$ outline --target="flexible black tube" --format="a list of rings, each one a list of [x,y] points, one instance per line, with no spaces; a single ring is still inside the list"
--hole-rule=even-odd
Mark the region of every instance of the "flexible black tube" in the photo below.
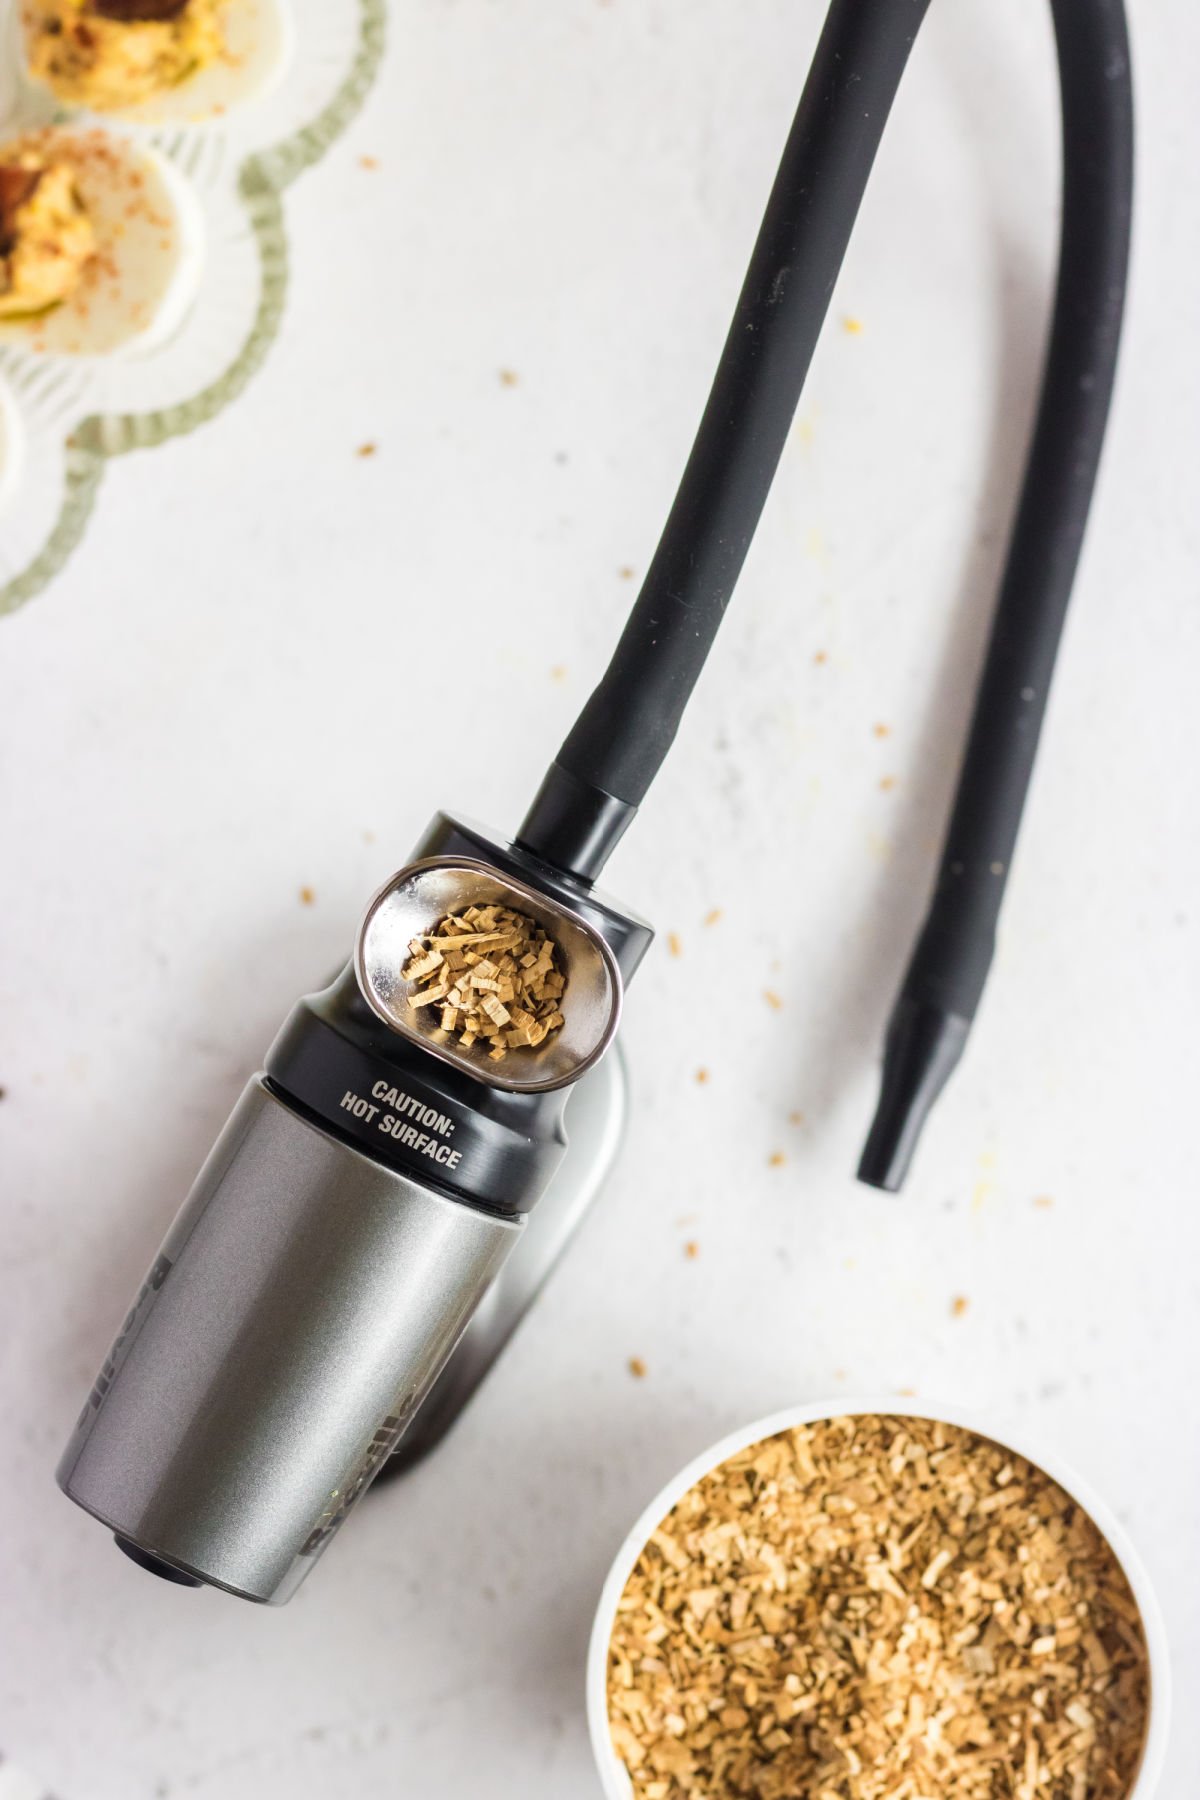
[[[962,1050],[991,959],[995,930],[1098,466],[1114,376],[1127,266],[1132,194],[1132,95],[1123,0],[1051,0],[1059,63],[1063,138],[1062,233],[1054,316],[1037,419],[953,812],[932,903],[889,1025],[880,1103],[858,1173],[886,1188],[900,1185],[925,1115]],[[891,104],[928,0],[832,0],[701,425],[662,539],[612,661],[552,765],[518,835],[522,845],[589,880],[596,876],[664,758],[725,610],[771,484]]]
[[[660,543],[609,667],[572,728],[518,836],[522,845],[559,863],[575,849],[562,825],[577,804],[580,784],[624,804],[623,828],[663,761],[723,617],[772,483],[895,93],[929,0],[833,0],[787,142],[702,420]],[[599,846],[592,830],[579,848],[590,864],[573,872],[593,876],[612,846]]]
[[[1054,315],[1036,424],[934,894],[889,1022],[879,1103],[858,1170],[861,1179],[894,1191],[904,1179],[925,1118],[962,1051],[991,964],[997,919],[1010,867],[1096,477],[1114,381],[1127,273],[1133,186],[1133,108],[1128,39],[1122,0],[1051,0],[1060,69],[1063,157],[1061,248]]]

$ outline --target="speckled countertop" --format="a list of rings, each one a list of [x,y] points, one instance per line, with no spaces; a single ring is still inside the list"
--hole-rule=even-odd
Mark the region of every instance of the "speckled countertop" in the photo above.
[[[152,1583],[53,1490],[51,1466],[115,1323],[208,1144],[287,1006],[343,955],[361,904],[440,803],[510,827],[613,640],[680,470],[820,18],[810,0],[423,1],[395,11],[387,68],[361,122],[293,196],[295,289],[280,344],[236,412],[191,439],[114,468],[90,538],[56,587],[0,628],[3,973],[0,1000],[4,1450],[0,1750],[62,1800],[588,1799],[595,1791],[581,1708],[584,1641],[604,1568],[634,1513],[681,1462],[732,1425],[793,1400],[908,1387],[1046,1437],[1108,1496],[1141,1547],[1166,1609],[1180,1698],[1162,1800],[1192,1800],[1200,1773],[1200,1633],[1196,1111],[1198,950],[1196,491],[1197,15],[1180,0],[1134,3],[1141,130],[1135,284],[1113,434],[991,986],[969,1054],[937,1112],[908,1192],[889,1199],[852,1183],[885,1015],[921,908],[960,741],[1036,376],[1053,243],[1053,90],[1044,8],[937,7],[895,115],[774,496],[719,648],[644,818],[612,864],[610,886],[664,930],[627,1008],[636,1107],[625,1159],[601,1206],[459,1431],[407,1484],[365,1504],[307,1588],[280,1612]],[[497,643],[496,660],[461,667],[450,732],[421,647],[449,615]],[[725,984],[734,941],[750,939],[768,974]]]

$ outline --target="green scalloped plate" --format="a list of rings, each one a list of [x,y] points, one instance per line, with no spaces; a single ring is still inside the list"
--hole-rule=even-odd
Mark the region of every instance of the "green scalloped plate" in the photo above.
[[[192,307],[170,339],[143,354],[107,359],[42,354],[32,348],[0,345],[0,614],[13,612],[45,588],[83,539],[108,460],[186,434],[225,411],[260,368],[279,330],[289,285],[284,195],[289,185],[320,159],[358,112],[381,64],[386,36],[385,0],[279,0],[289,16],[287,64],[270,90],[221,115],[161,117],[145,110],[120,119],[70,116],[15,74],[21,63],[14,4],[0,0],[0,42],[18,50],[3,57],[10,92],[0,91],[0,140],[42,123],[83,125],[137,137],[169,162],[192,188],[204,211],[205,261]]]

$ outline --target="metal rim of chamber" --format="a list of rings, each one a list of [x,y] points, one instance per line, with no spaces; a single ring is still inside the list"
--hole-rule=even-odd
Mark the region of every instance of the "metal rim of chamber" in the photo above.
[[[387,879],[370,898],[354,940],[353,964],[357,985],[366,1003],[386,1027],[444,1062],[488,1086],[515,1093],[544,1093],[571,1085],[599,1060],[611,1043],[619,1026],[623,1003],[623,981],[613,952],[600,932],[578,912],[481,859],[462,856],[435,856],[407,864]],[[573,1063],[569,1071],[553,1078],[533,1081],[504,1075],[498,1068],[484,1068],[467,1054],[439,1041],[435,1035],[409,1026],[377,993],[368,970],[365,948],[372,923],[389,897],[414,876],[437,870],[458,871],[485,878],[532,907],[535,914],[563,920],[586,939],[596,952],[607,976],[611,997],[607,1023],[588,1052]]]

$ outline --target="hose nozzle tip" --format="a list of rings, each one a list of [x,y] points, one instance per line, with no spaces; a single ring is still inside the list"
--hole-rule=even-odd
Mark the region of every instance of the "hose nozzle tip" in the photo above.
[[[880,1098],[857,1171],[858,1180],[888,1192],[898,1192],[905,1179],[925,1122],[948,1077],[960,1059],[970,1027],[970,1020],[901,994],[893,1012],[885,1043]]]

